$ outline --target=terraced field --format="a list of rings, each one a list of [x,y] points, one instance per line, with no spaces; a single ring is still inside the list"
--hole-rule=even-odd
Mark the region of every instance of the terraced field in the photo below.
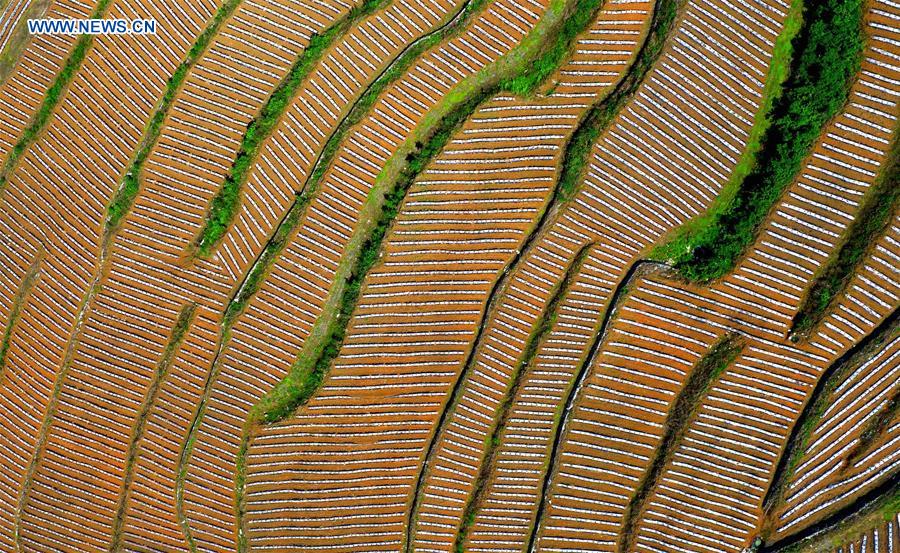
[[[894,0],[360,0],[0,0],[0,551],[593,552],[900,552],[900,3]],[[153,33],[32,33],[26,20],[155,21]]]

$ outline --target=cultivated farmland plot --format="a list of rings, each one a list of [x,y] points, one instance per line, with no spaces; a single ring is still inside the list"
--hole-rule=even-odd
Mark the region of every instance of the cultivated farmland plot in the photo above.
[[[510,552],[900,552],[900,3],[893,0],[56,0],[0,0],[0,552],[69,551]],[[128,32],[66,32],[54,23],[93,19],[124,22]]]

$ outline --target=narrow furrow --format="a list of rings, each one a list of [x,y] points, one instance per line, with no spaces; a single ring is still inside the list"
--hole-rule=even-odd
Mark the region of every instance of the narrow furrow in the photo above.
[[[145,422],[151,410],[158,400],[159,392],[162,382],[166,379],[176,353],[181,346],[193,320],[197,306],[193,302],[182,307],[162,355],[156,367],[156,374],[148,390],[143,404],[136,418],[131,439],[126,458],[122,489],[120,493],[109,546],[110,553],[122,552],[123,546],[123,532],[136,459],[140,452],[145,433]]]
[[[574,377],[573,383],[562,405],[562,414],[554,429],[551,447],[548,456],[548,466],[543,475],[542,482],[537,500],[537,509],[527,542],[526,551],[530,553],[537,551],[537,540],[549,499],[549,494],[553,481],[554,474],[558,472],[560,449],[573,408],[596,357],[599,353],[610,322],[615,318],[616,308],[628,292],[629,286],[646,269],[666,269],[666,265],[654,261],[640,260],[631,265],[612,293],[602,320],[590,346],[588,355],[580,365]]]
[[[14,329],[21,313],[22,307],[40,274],[40,269],[44,254],[43,250],[39,250],[32,263],[27,269],[16,293],[13,299],[13,303],[10,310],[0,346],[0,381],[2,381],[6,365],[6,361]]]
[[[593,244],[587,244],[578,253],[568,269],[563,280],[558,286],[542,316],[540,326],[534,330],[496,416],[496,422],[487,440],[488,445],[480,465],[479,473],[473,490],[463,511],[462,521],[453,544],[453,550],[458,553],[463,553],[471,526],[480,507],[485,494],[485,488],[492,473],[496,468],[496,460],[502,435],[508,421],[513,401],[521,385],[523,377],[534,362],[540,345],[548,336],[559,313],[560,306],[564,298],[570,291],[576,276],[582,268]]]

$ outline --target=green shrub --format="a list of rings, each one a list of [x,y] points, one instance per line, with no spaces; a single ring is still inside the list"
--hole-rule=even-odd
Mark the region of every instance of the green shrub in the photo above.
[[[742,181],[730,202],[713,219],[709,225],[698,231],[691,250],[679,254],[675,261],[675,267],[686,279],[697,281],[708,281],[722,276],[731,270],[755,237],[757,230],[786,187],[795,178],[823,127],[840,109],[847,99],[851,85],[860,65],[863,42],[861,27],[863,12],[863,0],[824,0],[810,4],[805,11],[803,24],[793,42],[794,60],[780,97],[774,105],[770,125],[765,135],[754,167]]]

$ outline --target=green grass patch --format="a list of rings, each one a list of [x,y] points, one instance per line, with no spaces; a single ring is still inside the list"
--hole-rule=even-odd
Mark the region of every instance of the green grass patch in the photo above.
[[[8,181],[9,175],[23,154],[45,127],[49,120],[54,109],[65,91],[79,69],[93,42],[93,35],[82,35],[77,40],[72,50],[55,79],[46,92],[43,99],[31,121],[9,153],[3,165],[0,169],[0,192],[4,189]],[[91,16],[96,19],[102,17],[112,0],[100,0]]]
[[[494,425],[491,433],[486,439],[485,453],[471,493],[464,509],[461,525],[458,529],[453,548],[456,553],[465,553],[464,547],[482,501],[489,480],[494,469],[503,431],[507,424],[513,402],[521,385],[522,380],[527,370],[533,363],[540,346],[551,331],[556,322],[559,307],[586,259],[592,244],[588,244],[578,252],[569,266],[562,281],[556,288],[548,303],[540,320],[530,335],[510,383],[496,412]]]
[[[714,383],[734,361],[743,349],[743,339],[736,332],[722,336],[696,364],[670,407],[665,421],[663,435],[647,469],[626,508],[621,530],[618,551],[626,553],[632,550],[638,523],[648,500],[655,489],[687,430],[689,423],[694,416]]]
[[[108,237],[119,228],[125,216],[130,210],[139,191],[141,175],[144,165],[160,135],[167,115],[175,101],[176,97],[190,70],[210,44],[224,22],[234,11],[242,0],[227,0],[219,8],[211,21],[197,38],[186,56],[167,81],[163,96],[146,129],[140,145],[121,183],[107,209],[107,216],[104,234]]]
[[[839,297],[843,295],[858,268],[880,236],[884,234],[897,211],[900,194],[900,128],[895,134],[889,158],[876,180],[863,198],[854,219],[845,231],[837,250],[819,270],[802,301],[801,306],[793,319],[789,336],[793,342],[805,338],[822,320]]]
[[[5,373],[6,364],[8,352],[11,345],[12,334],[28,295],[36,282],[40,272],[40,267],[43,256],[39,253],[26,271],[22,282],[15,296],[9,315],[7,323],[0,346],[0,380]]]
[[[200,257],[209,257],[232,223],[239,209],[241,189],[257,157],[259,148],[277,125],[299,88],[330,46],[359,20],[371,14],[386,4],[390,0],[364,0],[361,4],[352,8],[347,14],[321,34],[313,33],[308,44],[279,85],[275,88],[258,115],[248,125],[233,163],[219,191],[212,199],[204,225],[195,239],[193,246],[194,254]]]
[[[695,226],[688,237],[681,236],[678,246],[665,248],[679,273],[688,280],[706,282],[727,274],[753,241],[760,226],[785,189],[794,179],[824,126],[846,102],[853,80],[859,69],[864,41],[862,30],[863,0],[824,0],[805,6],[802,16],[802,24],[791,42],[790,50],[794,51],[790,72],[783,85],[781,95],[773,102],[768,124],[750,169],[726,202],[721,203],[703,226]]]
[[[584,0],[576,4],[569,5],[564,16],[563,22],[554,40],[546,42],[541,55],[522,73],[501,83],[501,87],[505,90],[520,96],[526,96],[532,94],[536,88],[558,69],[569,56],[576,38],[589,26],[606,0]]]

